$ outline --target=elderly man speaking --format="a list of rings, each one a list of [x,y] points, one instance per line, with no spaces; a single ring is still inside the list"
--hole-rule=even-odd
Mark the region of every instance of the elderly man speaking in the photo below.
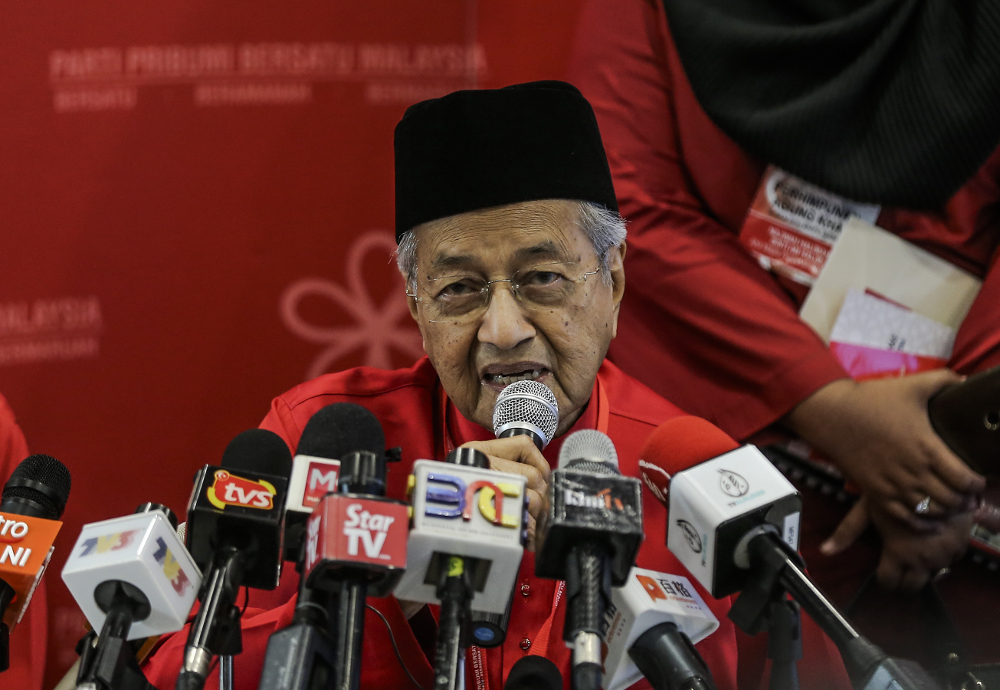
[[[420,458],[442,459],[457,446],[471,446],[487,454],[493,469],[526,476],[533,527],[550,472],[566,433],[595,428],[609,435],[616,445],[622,474],[636,477],[640,446],[657,426],[681,411],[604,360],[615,331],[624,288],[625,233],[595,117],[589,104],[575,88],[562,82],[537,82],[495,90],[463,91],[410,107],[395,130],[396,222],[399,267],[405,279],[410,312],[419,326],[427,356],[408,369],[393,371],[359,368],[318,377],[275,399],[262,427],[280,434],[294,451],[306,422],[318,409],[335,402],[353,402],[368,408],[381,421],[388,445],[403,447],[403,462],[390,468],[387,495],[402,500],[411,463]],[[466,662],[466,687],[501,689],[513,664],[530,653],[556,662],[568,684],[570,653],[563,641],[564,583],[534,577],[533,533],[520,567],[506,641],[495,649],[470,648]],[[363,688],[431,688],[436,618],[431,608],[389,598],[368,600],[361,678]],[[491,429],[494,404],[506,384],[525,379],[540,381],[555,394],[560,416],[555,440],[541,453],[525,436],[495,439]],[[699,588],[722,627],[697,645],[721,690],[759,687],[764,652],[758,640],[737,643],[737,632],[726,616],[730,600],[715,600]],[[249,610],[243,619],[244,651],[234,662],[237,688],[256,689],[268,636],[291,621],[295,598],[274,610]],[[666,509],[648,493],[643,501],[645,537],[636,565],[663,572],[686,574],[665,546]],[[145,667],[150,680],[160,688],[173,687],[187,634],[182,631],[165,642]],[[823,670],[811,687],[842,687],[843,670],[819,634],[806,634],[806,657]],[[803,669],[803,687],[810,687],[810,673]]]

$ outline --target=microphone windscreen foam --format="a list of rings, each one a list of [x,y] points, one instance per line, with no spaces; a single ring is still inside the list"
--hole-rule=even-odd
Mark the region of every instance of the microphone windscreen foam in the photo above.
[[[287,445],[278,435],[268,430],[260,429],[251,429],[238,434],[226,447],[220,465],[225,468],[236,471],[249,471],[287,478],[291,474],[292,459]]]
[[[71,487],[71,476],[64,464],[50,455],[31,455],[21,462],[15,469],[3,489],[1,502],[11,498],[29,499],[42,507],[44,514],[38,516],[44,519],[59,520],[64,510]]]
[[[557,401],[551,390],[542,383],[532,380],[521,380],[506,386],[499,395],[495,404],[493,416],[494,433],[498,436],[510,425],[517,423],[527,423],[538,429],[544,437],[545,444],[551,442],[557,429],[559,418]]]
[[[368,451],[381,457],[385,452],[385,440],[382,426],[374,414],[364,407],[351,403],[340,402],[327,405],[312,415],[304,429],[296,451],[297,454],[338,460],[349,453],[360,451]]]
[[[666,505],[671,475],[738,448],[739,444],[719,428],[702,418],[691,416],[680,416],[669,420],[657,428],[649,437],[641,450],[639,464],[641,477],[653,494]]]
[[[513,664],[503,690],[561,690],[563,686],[562,676],[556,664],[547,658],[537,655],[529,655],[523,657]]]

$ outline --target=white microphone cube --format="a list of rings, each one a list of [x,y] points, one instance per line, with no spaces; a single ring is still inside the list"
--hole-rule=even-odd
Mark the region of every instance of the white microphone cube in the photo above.
[[[665,622],[672,622],[696,644],[719,628],[719,622],[689,580],[685,577],[633,567],[624,586],[612,589],[612,604],[605,613],[609,628],[604,638],[607,648],[604,667],[605,671],[602,687],[606,690],[624,690],[639,680],[643,675],[627,653],[636,639],[651,628]]]
[[[151,612],[146,619],[132,623],[127,639],[132,640],[174,632],[182,628],[197,597],[201,582],[201,574],[166,517],[157,510],[84,525],[62,572],[62,578],[94,630],[98,631],[102,628],[106,615],[95,601],[94,592],[97,586],[108,580],[119,580],[133,585],[143,592],[149,600]]]
[[[409,485],[412,513],[407,554],[407,570],[394,592],[399,599],[436,604],[440,602],[436,594],[437,574],[446,564],[447,555],[479,559],[479,564],[472,572],[474,595],[471,606],[475,611],[499,614],[504,613],[519,570],[527,528],[526,477],[519,475],[429,460],[419,460],[414,463]]]
[[[798,547],[801,500],[795,488],[755,446],[747,445],[675,474],[670,482],[667,546],[695,578],[717,599],[739,590],[749,570],[734,564],[734,557],[743,538],[749,531],[768,525],[794,550]]]

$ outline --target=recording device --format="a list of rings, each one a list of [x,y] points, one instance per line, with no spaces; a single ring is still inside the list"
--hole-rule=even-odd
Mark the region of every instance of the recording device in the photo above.
[[[489,470],[488,459],[480,452],[466,447],[450,452],[446,463],[426,460],[415,461],[408,485],[412,514],[407,555],[408,569],[396,589],[397,598],[441,605],[435,687],[455,687],[461,650],[467,645],[463,635],[469,628],[470,609],[493,614],[505,614],[518,573],[527,535],[527,510],[526,477]]]
[[[768,618],[787,603],[786,591],[838,646],[854,688],[869,690],[927,690],[938,687],[916,662],[893,659],[856,632],[804,573],[804,564],[797,552],[799,499],[794,489],[754,446],[737,447],[737,443],[706,420],[685,416],[669,420],[652,434],[641,451],[643,479],[664,494],[668,509],[667,546],[715,598],[741,591],[728,615],[737,625],[751,636],[767,628]],[[669,477],[669,485],[663,486],[663,476]]]
[[[207,465],[198,472],[189,504],[186,532],[188,549],[195,563],[205,574],[199,596],[201,606],[190,628],[183,665],[176,684],[177,690],[199,690],[203,687],[213,655],[233,655],[241,652],[240,610],[235,604],[239,588],[244,586],[273,591],[280,577],[283,550],[284,512],[291,458],[284,441],[270,430],[254,429],[240,434],[226,447],[220,467]]]
[[[380,567],[386,562],[380,558],[392,550],[402,555],[392,566],[405,568],[406,512],[395,516],[393,521],[400,523],[390,535],[380,529],[386,521],[380,519],[375,526],[376,535],[372,536],[371,514],[363,511],[367,498],[355,500],[351,512],[358,512],[357,525],[343,515],[349,507],[331,493],[336,491],[341,458],[359,450],[381,455],[385,444],[381,425],[365,408],[349,403],[334,403],[321,409],[312,416],[303,431],[294,460],[287,505],[285,560],[296,562],[301,573],[299,593],[292,624],[270,636],[259,687],[269,690],[303,690],[328,686],[335,683],[338,653],[335,643],[340,583],[334,578],[320,587],[312,587],[308,581],[310,572],[317,572],[312,582],[316,585],[324,572],[359,566],[357,559],[372,551],[375,561],[373,568]],[[306,525],[311,515],[317,518],[310,522],[308,543]]]
[[[563,690],[563,678],[555,663],[544,657],[536,655],[526,655],[513,664],[504,685],[504,690]]]
[[[648,484],[663,476],[648,469],[652,464],[669,475],[669,468],[676,469],[669,484],[669,522],[667,534],[668,547],[696,579],[717,599],[742,590],[749,575],[747,545],[754,536],[765,533],[777,534],[794,551],[798,546],[801,499],[793,485],[753,446],[740,447],[731,439],[707,421],[685,416],[682,423],[671,420],[659,428],[647,441],[641,454],[640,470]],[[690,466],[680,464],[680,458],[689,459],[700,441],[711,445],[709,459]]]
[[[498,396],[494,407],[493,418],[494,432],[498,439],[521,435],[528,435],[541,452],[553,438],[557,429],[559,417],[557,400],[551,390],[542,383],[532,380],[521,380],[506,386]]]
[[[637,568],[632,569],[625,585],[612,590],[612,602],[606,613],[608,628],[604,638],[607,650],[602,688],[606,690],[624,690],[645,676],[655,690],[708,689],[715,687],[707,666],[692,645],[711,635],[720,624],[687,577]]]
[[[64,510],[71,486],[70,473],[61,462],[47,455],[31,455],[19,464],[5,485],[0,500],[0,629],[0,672],[9,669],[9,634],[23,616],[34,592],[44,573],[53,552],[53,543],[62,525],[59,520]]]
[[[301,554],[306,521],[326,494],[336,492],[341,457],[347,453],[364,450],[380,455],[385,449],[384,435],[378,421],[363,407],[349,403],[333,403],[322,408],[312,415],[302,432],[293,461],[286,512],[286,561],[297,561]]]
[[[595,430],[582,430],[569,436],[561,447],[558,468],[552,472],[536,534],[536,576],[566,581],[567,615],[563,638],[573,647],[573,687],[582,690],[599,688],[602,676],[601,644],[607,625],[605,612],[611,603],[611,587],[624,585],[643,539],[641,489],[639,480],[621,476],[613,443],[605,434]]]
[[[360,681],[363,636],[367,595],[383,596],[391,592],[406,566],[406,530],[407,508],[405,504],[385,497],[387,462],[381,425],[372,413],[358,405],[340,404],[337,425],[351,423],[353,437],[346,437],[355,447],[341,459],[337,494],[326,495],[308,520],[303,575],[304,586],[311,590],[336,594],[337,608],[334,616],[337,665],[335,669],[333,687],[342,690],[356,689]]]
[[[956,455],[974,470],[988,477],[1000,475],[1000,366],[969,377],[965,381],[945,387],[928,400],[928,413],[933,429]]]
[[[132,515],[84,525],[62,572],[62,578],[93,629],[100,632],[96,644],[82,655],[77,687],[117,690],[144,683],[128,641],[153,637],[182,629],[196,598],[202,576],[175,531],[176,517],[167,507],[146,502]]]

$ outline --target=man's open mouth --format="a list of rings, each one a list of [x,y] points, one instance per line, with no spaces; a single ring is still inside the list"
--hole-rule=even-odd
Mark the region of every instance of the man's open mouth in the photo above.
[[[484,383],[502,386],[507,386],[517,381],[526,380],[537,380],[550,372],[545,368],[532,368],[518,371],[510,371],[498,373],[484,373],[483,377]]]

